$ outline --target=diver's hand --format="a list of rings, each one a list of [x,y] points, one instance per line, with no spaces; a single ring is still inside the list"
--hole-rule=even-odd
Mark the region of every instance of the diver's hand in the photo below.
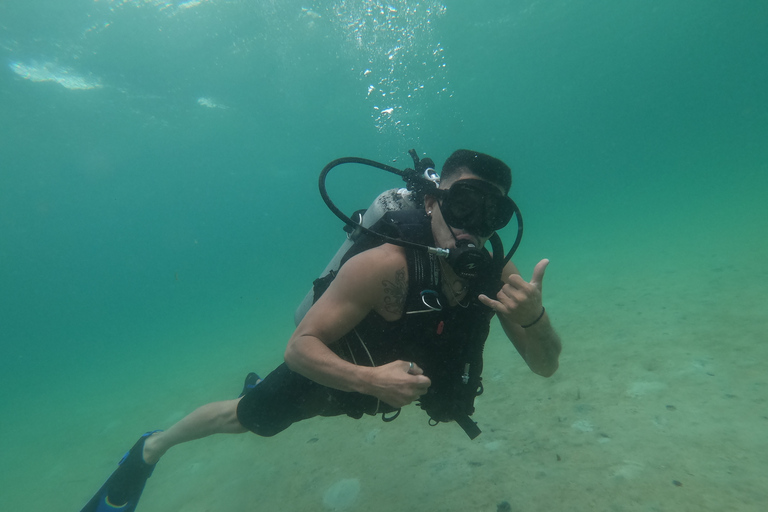
[[[398,360],[379,367],[371,368],[370,389],[368,393],[378,398],[382,401],[396,408],[402,407],[409,404],[427,392],[431,382],[429,378],[423,375],[423,370],[414,363]]]
[[[495,311],[500,317],[504,317],[509,321],[522,325],[532,324],[542,313],[542,289],[543,279],[549,260],[544,258],[535,266],[531,281],[526,283],[520,274],[511,274],[502,288],[497,294],[496,301],[482,294],[478,297],[481,302]]]

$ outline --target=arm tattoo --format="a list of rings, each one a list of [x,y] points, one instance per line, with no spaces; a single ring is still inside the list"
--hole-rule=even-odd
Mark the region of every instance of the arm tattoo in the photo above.
[[[405,300],[407,292],[407,286],[405,273],[405,268],[402,268],[395,273],[394,282],[386,279],[382,282],[385,294],[384,299],[384,309],[390,313],[397,314],[402,312],[405,304]]]

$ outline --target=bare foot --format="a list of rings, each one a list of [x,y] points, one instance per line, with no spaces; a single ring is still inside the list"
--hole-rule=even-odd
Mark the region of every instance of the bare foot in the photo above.
[[[147,438],[144,444],[142,456],[145,463],[149,465],[153,465],[156,464],[164,453],[158,450],[157,443],[165,432],[155,432]]]

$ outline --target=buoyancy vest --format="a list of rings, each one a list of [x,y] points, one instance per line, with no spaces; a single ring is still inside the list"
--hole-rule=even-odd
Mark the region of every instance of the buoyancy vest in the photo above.
[[[493,312],[474,298],[467,298],[467,303],[449,307],[449,301],[442,291],[442,275],[437,257],[419,249],[405,248],[408,273],[408,286],[404,314],[397,321],[389,322],[373,311],[364,320],[331,347],[345,360],[364,366],[379,366],[399,359],[415,362],[432,381],[428,392],[419,399],[419,406],[427,412],[433,425],[442,422],[456,421],[473,440],[481,431],[469,417],[474,413],[474,400],[482,391],[483,348],[488,335]],[[389,211],[372,227],[374,231],[428,246],[434,246],[430,220],[422,210]],[[355,243],[342,260],[342,264],[355,255],[382,243],[375,237],[364,236]],[[316,301],[329,285],[336,273],[332,273],[315,281],[314,292]],[[393,412],[394,408],[383,407],[379,412]]]

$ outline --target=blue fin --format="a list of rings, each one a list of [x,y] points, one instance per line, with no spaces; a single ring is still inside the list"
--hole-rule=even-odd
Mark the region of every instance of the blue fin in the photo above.
[[[146,432],[123,457],[118,464],[118,467],[94,496],[80,512],[134,512],[147,480],[151,475],[155,467],[144,462],[143,455],[144,443],[149,435],[159,431]]]

